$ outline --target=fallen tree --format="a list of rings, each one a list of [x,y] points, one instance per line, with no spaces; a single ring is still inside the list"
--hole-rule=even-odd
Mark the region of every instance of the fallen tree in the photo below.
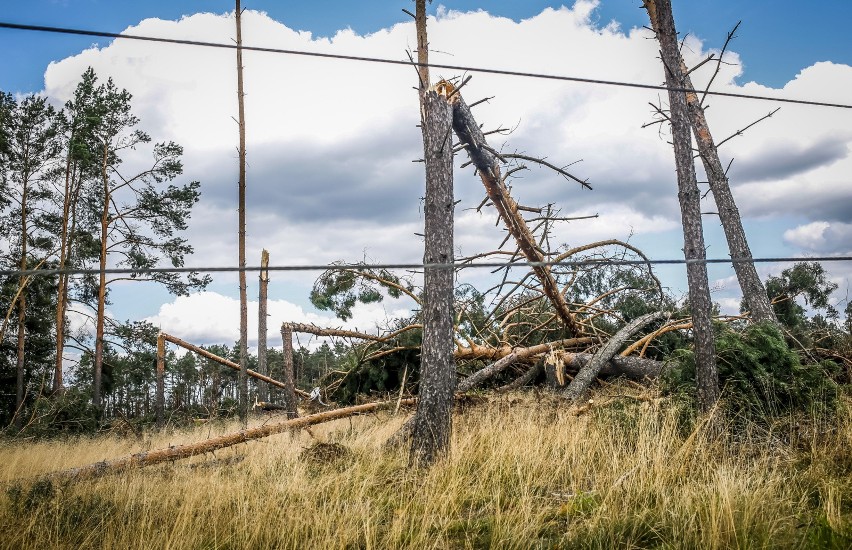
[[[143,452],[112,460],[102,461],[84,466],[51,473],[41,478],[51,481],[80,481],[149,466],[199,455],[295,429],[305,428],[322,423],[397,406],[397,401],[390,401],[365,404],[323,412],[274,424],[264,425],[256,428],[246,429],[196,443]],[[400,400],[401,405],[411,405],[415,403],[415,398]]]

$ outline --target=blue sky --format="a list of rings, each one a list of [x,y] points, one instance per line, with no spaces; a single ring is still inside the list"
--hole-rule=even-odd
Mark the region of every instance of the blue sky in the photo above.
[[[422,165],[410,162],[422,155],[412,71],[407,67],[326,61],[246,52],[248,152],[248,263],[254,266],[262,248],[270,249],[273,264],[314,265],[336,261],[417,262],[422,258]],[[565,216],[601,215],[596,220],[567,224],[553,240],[573,246],[610,238],[627,239],[657,260],[683,257],[672,153],[664,132],[642,126],[654,117],[647,103],[659,101],[660,92],[477,74],[464,91],[467,98],[497,97],[476,110],[486,128],[518,127],[509,137],[494,137],[494,146],[545,156],[559,164],[583,160],[571,169],[594,185],[594,191],[581,191],[543,171],[531,171],[514,182],[513,194],[524,205],[558,204]],[[56,104],[65,101],[87,65],[133,93],[135,112],[155,141],[173,139],[185,147],[185,178],[202,182],[202,194],[186,236],[196,251],[188,266],[236,264],[236,106],[233,51],[5,30],[0,28],[0,90],[21,92],[44,91]],[[733,159],[731,182],[755,256],[852,255],[852,111],[785,105],[778,114],[720,149],[723,162]],[[431,61],[660,84],[663,75],[639,0],[600,0],[594,9],[587,0],[542,14],[543,9],[563,4],[538,0],[481,2],[449,0],[429,6],[433,14],[442,6],[463,12],[483,8],[489,12],[430,18]],[[714,86],[717,90],[848,103],[852,80],[852,1],[828,0],[802,4],[784,0],[717,1],[674,0],[678,30],[692,36],[684,55],[692,65],[723,44],[727,31],[742,20],[728,60]],[[245,1],[244,40],[279,47],[402,59],[414,41],[413,27],[401,8],[413,9],[413,1]],[[231,1],[34,0],[7,4],[0,21],[120,32],[133,25],[137,34],[226,42],[234,35]],[[111,312],[121,319],[146,317],[173,333],[202,344],[234,341],[238,330],[224,321],[236,318],[237,276],[217,273],[209,293],[176,300],[157,286],[115,286]],[[497,248],[503,235],[491,212],[475,213],[483,188],[459,154],[456,171],[456,254],[473,254]],[[274,319],[338,324],[311,311],[307,298],[316,272],[277,274],[269,290]],[[764,102],[712,98],[707,116],[718,141],[780,105]],[[726,312],[737,311],[739,291],[730,265],[713,265],[709,271],[715,299]],[[717,219],[708,214],[704,225],[709,257],[724,258],[728,251]],[[363,328],[385,315],[404,315],[407,309],[389,302],[364,309],[351,324]],[[677,294],[686,288],[682,265],[657,270]],[[830,269],[843,294],[848,292],[852,264],[832,264]],[[710,64],[693,73],[696,86],[710,78]],[[760,265],[761,275],[777,274],[784,265]],[[123,164],[127,169],[145,161],[142,155]],[[715,210],[711,195],[701,206],[706,212]],[[249,297],[256,296],[256,278],[250,276]],[[614,20],[621,30],[603,29]],[[291,31],[311,31],[312,38]]]
[[[848,31],[852,16],[852,3],[848,0],[821,0],[806,3],[790,0],[750,0],[739,2],[716,0],[681,0],[673,3],[679,32],[693,33],[715,44],[722,44],[727,31],[739,20],[743,22],[732,47],[747,60],[742,81],[753,80],[773,87],[783,85],[802,69],[818,61],[852,64],[852,34]],[[9,22],[118,32],[146,18],[178,19],[183,15],[204,11],[223,13],[234,9],[234,2],[215,0],[31,0],[20,2],[6,0],[0,19]],[[263,11],[292,28],[309,31],[318,36],[332,36],[337,30],[349,27],[363,35],[408,19],[401,9],[414,10],[411,0],[315,0],[247,0],[242,3],[244,8]],[[0,30],[0,51],[7,52],[0,67],[0,90],[29,92],[41,90],[44,70],[48,63],[78,52],[94,43],[91,38],[7,30]],[[447,0],[433,3],[429,8],[432,12],[440,5],[459,10],[485,9],[491,14],[520,19],[539,14],[545,7],[558,7],[572,2],[552,2],[540,0],[500,0],[494,1]],[[601,25],[615,19],[625,28],[648,24],[640,0],[601,0],[597,16]]]

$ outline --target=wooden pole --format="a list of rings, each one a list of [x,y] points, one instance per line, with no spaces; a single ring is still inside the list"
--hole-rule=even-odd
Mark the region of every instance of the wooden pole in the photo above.
[[[283,346],[283,366],[284,390],[282,396],[283,405],[287,408],[287,413],[290,418],[294,418],[298,416],[297,407],[297,401],[295,395],[294,366],[293,357],[292,334],[292,328],[285,322],[282,326],[281,331]]]
[[[167,341],[196,353],[201,356],[224,366],[237,370],[241,369],[240,365],[216,355],[202,348],[195,346],[176,337],[165,333],[161,333],[163,338]],[[247,369],[247,376],[254,378],[283,389],[287,386],[283,383],[249,369]],[[311,394],[295,388],[295,393],[303,397],[309,398]]]
[[[261,270],[259,274],[259,294],[258,317],[258,372],[264,376],[268,375],[267,358],[267,310],[268,292],[269,274],[268,270],[269,260],[269,255],[268,251],[264,249],[261,255]],[[268,393],[266,385],[262,384],[258,386],[258,399],[263,402],[268,401]]]
[[[240,0],[236,0],[235,16],[236,20],[237,65],[238,95],[239,151],[238,221],[239,275],[240,313],[240,327],[239,350],[240,372],[238,382],[239,404],[239,416],[244,425],[247,421],[249,405],[248,394],[247,371],[248,354],[247,347],[247,291],[246,274],[244,270],[246,263],[245,240],[246,234],[246,147],[243,72],[241,20],[241,9]]]
[[[164,392],[165,349],[165,340],[164,335],[161,331],[157,337],[156,368],[156,428],[161,429],[164,425],[164,407],[165,403]]]

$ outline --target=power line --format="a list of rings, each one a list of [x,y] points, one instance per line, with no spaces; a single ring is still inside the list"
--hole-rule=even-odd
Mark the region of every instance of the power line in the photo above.
[[[783,257],[749,258],[679,259],[620,260],[606,259],[594,259],[554,262],[485,262],[467,263],[463,262],[447,263],[405,263],[343,264],[260,266],[248,266],[243,268],[231,266],[179,267],[132,269],[128,268],[84,269],[65,268],[59,269],[0,270],[0,277],[71,275],[96,275],[102,273],[109,275],[133,275],[179,273],[205,273],[277,271],[286,272],[309,271],[384,269],[465,269],[488,268],[494,269],[528,267],[556,267],[579,268],[597,266],[625,266],[715,264],[805,262],[829,262],[852,261],[852,256],[826,256],[824,257]]]
[[[654,90],[682,92],[686,93],[696,91],[691,88],[680,88],[632,82],[597,79],[569,76],[456,65],[428,63],[422,65],[440,69],[562,81]],[[238,47],[234,44],[166,38],[59,27],[19,24],[0,21],[0,28],[110,38],[118,38],[142,41],[230,49],[236,50]],[[421,63],[410,61],[371,57],[252,46],[242,45],[241,50],[299,56],[420,67]],[[799,99],[752,95],[732,92],[706,91],[705,95],[736,98],[845,109],[852,109],[852,104],[843,104]]]

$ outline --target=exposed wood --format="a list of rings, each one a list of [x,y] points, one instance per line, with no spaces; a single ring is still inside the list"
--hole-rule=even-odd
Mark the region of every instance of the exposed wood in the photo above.
[[[519,211],[518,204],[510,195],[501,174],[499,159],[493,152],[460,93],[455,93],[450,100],[453,106],[453,127],[460,141],[466,145],[466,149],[483,183],[489,198],[494,205],[521,252],[529,262],[544,262],[545,258],[537,245],[536,240]],[[557,314],[571,335],[579,335],[581,331],[548,266],[544,265],[535,265],[532,269],[541,283],[543,292],[553,305]]]
[[[216,355],[208,351],[167,333],[161,333],[164,340],[194,352],[201,356],[217,363],[235,370],[240,370],[240,365]],[[246,375],[273,385],[280,388],[285,389],[286,387],[284,383],[263,375],[251,369],[247,369]],[[303,397],[309,398],[310,394],[296,388],[294,392]]]
[[[634,334],[649,324],[665,316],[664,312],[655,312],[638,317],[623,327],[614,335],[596,352],[591,360],[581,368],[563,394],[567,399],[575,401],[583,397],[605,364],[611,360],[621,346]]]
[[[705,412],[711,410],[718,400],[720,391],[715,359],[715,344],[711,321],[712,303],[710,296],[701,216],[700,197],[694,166],[686,94],[674,89],[682,89],[684,85],[679,47],[670,0],[645,0],[644,4],[652,20],[656,22],[654,29],[660,44],[669,99],[672,139],[674,148],[684,237],[684,254],[687,261],[687,275],[689,290],[689,302],[694,324],[694,344],[699,407]]]
[[[106,475],[120,473],[133,469],[191,457],[291,430],[304,428],[314,425],[360,414],[370,413],[387,408],[393,408],[395,401],[365,404],[323,412],[274,424],[270,424],[217,437],[196,443],[143,452],[117,459],[99,462],[81,467],[64,470],[49,474],[43,478],[53,481],[79,481],[96,478]],[[405,399],[401,404],[409,405],[414,403],[415,399]]]
[[[718,210],[718,215],[726,237],[731,258],[752,260],[752,256],[736,203],[732,194],[726,172],[719,157],[717,148],[712,137],[701,101],[695,91],[682,56],[678,54],[679,68],[683,75],[680,85],[692,91],[686,93],[689,119],[699,152]],[[777,324],[777,320],[762,282],[752,261],[737,261],[733,265],[745,301],[754,321],[769,321]],[[652,1],[646,1],[645,5],[651,19],[652,27],[657,30],[659,24],[654,15],[656,11]]]
[[[577,372],[592,359],[593,354],[587,353],[575,353],[562,350],[554,343],[547,343],[518,349],[483,368],[459,382],[457,390],[459,393],[471,390],[512,365],[528,361],[532,358],[553,351],[558,352],[559,358],[571,372]],[[650,379],[655,379],[663,369],[663,363],[657,361],[632,357],[628,358],[617,356],[603,363],[597,374],[609,376],[618,375],[624,375],[632,379],[640,381]]]
[[[492,346],[478,345],[472,342],[466,347],[457,347],[455,351],[454,355],[457,360],[469,360],[476,359],[497,360],[516,352],[518,349],[507,345],[499,346]],[[544,353],[552,349],[565,349],[585,347],[593,344],[597,342],[597,338],[591,337],[581,337],[559,340],[550,342],[526,349],[537,349],[532,354]]]
[[[287,411],[288,417],[293,418],[298,416],[297,407],[298,403],[295,392],[294,370],[292,336],[292,331],[286,323],[282,327],[281,332],[283,347],[283,364],[282,371],[284,386],[282,394],[283,404]]]
[[[239,141],[238,227],[239,269],[240,319],[239,353],[240,371],[238,382],[239,404],[239,416],[244,425],[247,421],[249,407],[247,373],[248,354],[247,349],[247,326],[248,322],[247,303],[246,258],[245,244],[246,232],[246,146],[243,71],[243,61],[241,19],[242,12],[240,0],[236,0],[235,16],[236,24],[237,87],[238,107]]]
[[[268,293],[269,273],[268,269],[269,261],[269,255],[268,251],[264,249],[261,255],[261,270],[259,274],[259,294],[258,317],[258,372],[264,376],[268,375],[267,358],[267,309]],[[268,401],[268,392],[265,384],[258,385],[258,397],[260,401]]]

